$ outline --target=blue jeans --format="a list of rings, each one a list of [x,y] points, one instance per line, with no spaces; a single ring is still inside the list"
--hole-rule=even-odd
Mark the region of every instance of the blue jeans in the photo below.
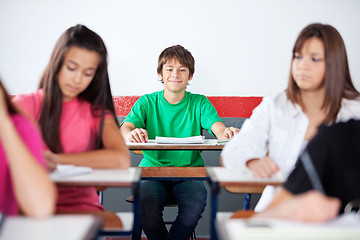
[[[176,239],[188,240],[197,225],[198,221],[201,217],[206,205],[207,191],[202,181],[195,180],[181,181],[165,181],[143,180],[140,183],[140,214],[142,227],[146,235],[149,240],[178,240]],[[178,204],[178,214],[168,233],[164,223],[163,216],[164,205],[171,200],[175,200]]]

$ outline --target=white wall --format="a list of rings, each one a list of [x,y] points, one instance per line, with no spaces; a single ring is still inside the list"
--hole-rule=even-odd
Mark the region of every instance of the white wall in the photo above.
[[[354,0],[196,0],[185,0],[179,1],[159,0],[0,0],[0,74],[11,94],[25,93],[35,90],[43,70],[47,63],[56,40],[67,28],[77,23],[84,24],[99,34],[104,40],[109,52],[109,69],[113,95],[140,95],[161,89],[162,85],[158,82],[156,73],[157,57],[164,48],[176,44],[181,44],[192,52],[196,60],[195,76],[188,90],[212,96],[261,96],[275,94],[286,87],[290,64],[291,50],[298,33],[309,23],[318,22],[330,24],[337,28],[344,38],[348,53],[351,73],[356,86],[360,90],[360,0]]]

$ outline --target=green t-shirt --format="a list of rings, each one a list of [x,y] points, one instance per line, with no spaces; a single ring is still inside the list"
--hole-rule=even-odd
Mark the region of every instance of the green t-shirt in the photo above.
[[[167,137],[188,137],[201,135],[202,129],[206,129],[209,133],[213,134],[211,130],[212,125],[216,122],[222,121],[213,105],[205,96],[191,93],[186,91],[183,100],[176,104],[171,104],[166,101],[164,97],[164,91],[160,91],[144,95],[137,100],[124,122],[130,122],[134,124],[136,128],[143,128],[147,130],[149,139],[155,139],[156,136]],[[199,151],[179,151],[143,151],[144,157],[139,165],[140,167],[177,166],[175,167],[188,166],[197,167],[204,166],[203,160]]]

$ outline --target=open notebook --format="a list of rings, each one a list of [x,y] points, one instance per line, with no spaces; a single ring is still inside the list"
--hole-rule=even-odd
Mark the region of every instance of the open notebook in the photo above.
[[[205,143],[205,136],[197,136],[181,138],[169,137],[161,137],[157,136],[155,139],[155,143],[160,144],[201,144]]]
[[[58,164],[57,167],[57,169],[51,173],[50,174],[50,178],[53,180],[57,180],[69,177],[79,175],[91,173],[92,169],[91,167],[87,167],[71,165],[66,165]]]

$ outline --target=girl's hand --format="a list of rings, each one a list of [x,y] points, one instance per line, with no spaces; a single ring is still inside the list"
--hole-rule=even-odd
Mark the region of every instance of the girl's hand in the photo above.
[[[8,109],[5,98],[5,94],[2,88],[0,88],[0,119],[4,119],[3,118],[8,116]]]
[[[53,172],[57,167],[58,162],[59,164],[58,158],[56,154],[50,151],[44,151],[43,155],[45,159],[47,166],[48,170],[51,172]]]
[[[267,156],[264,157],[259,159],[255,159],[249,160],[246,164],[248,168],[252,171],[255,177],[266,178],[270,177],[275,174],[280,170],[275,161]]]
[[[338,215],[341,204],[340,200],[336,198],[326,196],[314,190],[312,190],[305,193],[301,194],[294,198],[294,201],[292,201],[292,206],[290,203],[289,209],[292,209],[294,211],[293,218],[299,221],[316,222],[320,223],[334,219]]]
[[[319,223],[323,222],[328,221],[335,218],[338,214],[341,206],[341,201],[336,198],[326,196],[321,193],[314,190],[309,191],[304,193],[295,195],[289,192],[286,189],[282,188],[281,189],[270,204],[265,210],[255,214],[255,218],[281,218],[290,219],[298,221],[314,222]]]
[[[146,130],[142,128],[135,128],[135,129],[131,131],[128,135],[126,140],[132,142],[140,143],[144,143],[148,142],[148,134]]]

